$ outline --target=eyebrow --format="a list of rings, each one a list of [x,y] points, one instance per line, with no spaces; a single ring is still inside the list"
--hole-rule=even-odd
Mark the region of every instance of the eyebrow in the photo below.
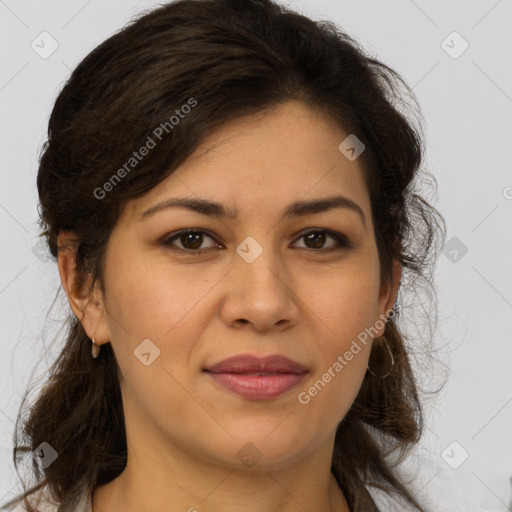
[[[143,221],[160,211],[174,207],[182,207],[201,214],[211,216],[217,216],[233,220],[237,218],[237,213],[236,209],[226,207],[220,203],[204,199],[190,198],[170,198],[160,202],[149,208],[139,215],[138,221]],[[306,201],[304,200],[292,202],[284,211],[282,215],[283,219],[294,217],[300,217],[319,213],[338,208],[351,210],[357,213],[361,219],[366,230],[366,220],[365,215],[361,207],[352,200],[344,196],[337,195],[329,197]]]

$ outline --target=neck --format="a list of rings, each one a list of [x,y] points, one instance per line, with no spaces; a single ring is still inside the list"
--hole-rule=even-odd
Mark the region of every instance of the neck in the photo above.
[[[177,467],[164,473],[155,465],[152,470],[141,470],[139,465],[129,458],[126,468],[118,477],[111,482],[94,490],[93,497],[93,512],[113,512],[119,510],[126,512],[148,512],[156,510],[164,512],[207,512],[219,510],[226,512],[238,512],[242,509],[246,512],[295,512],[302,509],[311,512],[350,512],[348,505],[332,473],[323,471],[312,461],[289,468],[273,471],[236,470],[211,466],[204,470]]]

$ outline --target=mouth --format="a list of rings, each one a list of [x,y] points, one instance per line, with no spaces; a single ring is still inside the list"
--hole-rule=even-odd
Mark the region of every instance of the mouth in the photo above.
[[[285,393],[297,385],[309,371],[305,366],[284,356],[277,355],[260,358],[250,355],[241,355],[228,358],[202,370],[224,389],[236,394],[245,398],[257,400],[272,399]]]
[[[233,373],[256,374],[272,374],[289,373],[298,374],[307,372],[308,370],[305,366],[291,359],[281,355],[277,355],[267,356],[262,358],[248,354],[243,354],[230,357],[212,365],[206,367],[205,370],[212,373]]]

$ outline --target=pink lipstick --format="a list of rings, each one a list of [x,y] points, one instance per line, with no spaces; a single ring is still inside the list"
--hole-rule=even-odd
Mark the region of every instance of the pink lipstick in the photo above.
[[[246,398],[262,400],[276,397],[296,386],[309,371],[306,367],[284,356],[276,355],[261,358],[246,354],[234,356],[207,367],[204,371],[220,385],[226,389]]]

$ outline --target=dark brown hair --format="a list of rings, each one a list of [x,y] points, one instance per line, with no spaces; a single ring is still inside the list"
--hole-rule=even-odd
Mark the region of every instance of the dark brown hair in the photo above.
[[[370,197],[383,283],[390,278],[393,259],[400,261],[403,269],[401,288],[420,279],[428,283],[445,227],[441,215],[417,192],[423,151],[421,126],[415,126],[405,112],[420,113],[403,98],[415,100],[412,91],[395,71],[368,54],[357,42],[329,21],[313,21],[269,0],[179,0],[146,12],[94,49],[75,69],[56,100],[49,123],[48,138],[42,149],[37,181],[40,203],[41,228],[53,258],[58,255],[57,236],[63,230],[73,231],[77,237],[76,264],[83,277],[90,275],[102,285],[103,260],[109,237],[127,200],[142,196],[169,176],[206,137],[228,120],[269,109],[291,100],[301,100],[350,133],[355,134],[367,147],[360,157]],[[64,348],[50,370],[49,379],[26,414],[23,399],[16,426],[14,460],[18,472],[18,458],[46,441],[59,455],[43,472],[34,460],[30,468],[37,484],[23,494],[24,499],[46,484],[62,506],[72,503],[84,482],[92,488],[110,482],[122,472],[126,463],[127,451],[118,365],[110,344],[103,345],[99,359],[91,358],[91,342],[78,320],[72,315]],[[353,512],[376,507],[368,489],[378,488],[420,510],[424,510],[398,476],[396,464],[421,437],[422,412],[406,343],[398,326],[399,314],[386,325],[384,336],[395,358],[392,374],[382,380],[367,372],[354,404],[338,427],[331,468]],[[150,142],[156,142],[147,157],[127,165],[135,150]]]

